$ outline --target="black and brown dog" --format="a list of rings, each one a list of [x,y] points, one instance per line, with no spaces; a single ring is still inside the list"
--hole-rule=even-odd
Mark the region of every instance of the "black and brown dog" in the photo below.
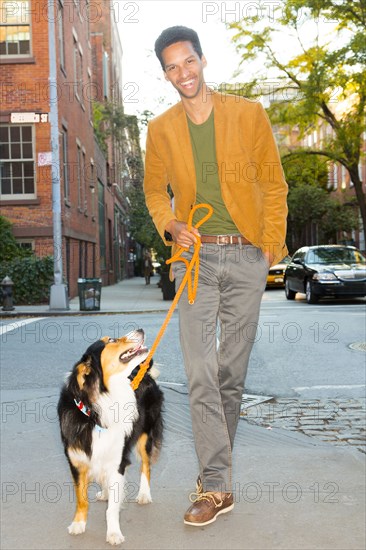
[[[135,446],[141,458],[141,475],[137,503],[144,504],[151,502],[150,483],[150,466],[161,448],[163,427],[162,416],[163,395],[153,377],[153,369],[149,369],[135,392],[131,386],[131,381],[138,371],[138,367],[147,358],[148,350],[144,345],[144,331],[139,329],[117,339],[105,337],[91,345],[74,367],[63,386],[58,405],[58,412],[62,439],[74,482],[76,497],[76,512],[72,523],[68,528],[69,534],[79,534],[85,532],[88,509],[88,484],[94,480],[101,486],[101,490],[97,495],[98,500],[108,500],[107,513],[107,542],[113,545],[123,543],[124,537],[120,528],[119,517],[120,509],[124,499],[125,469],[130,463],[129,457],[131,450]]]

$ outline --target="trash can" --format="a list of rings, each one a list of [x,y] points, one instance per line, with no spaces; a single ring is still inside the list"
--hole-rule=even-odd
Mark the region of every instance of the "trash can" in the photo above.
[[[78,292],[79,296],[80,310],[87,311],[91,311],[100,310],[101,292],[102,284],[102,280],[97,278],[78,278]]]
[[[175,280],[171,281],[170,280],[169,276],[169,272],[161,272],[161,280],[160,278],[162,292],[163,294],[163,300],[173,300],[175,296]]]

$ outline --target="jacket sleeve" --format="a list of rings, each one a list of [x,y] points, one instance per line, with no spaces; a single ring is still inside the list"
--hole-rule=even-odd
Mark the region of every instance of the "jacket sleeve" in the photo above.
[[[278,149],[273,134],[270,122],[267,114],[261,104],[257,102],[257,112],[254,124],[254,137],[253,148],[259,183],[262,195],[263,205],[263,233],[262,237],[263,249],[269,251],[277,258],[281,259],[286,255],[287,251],[285,243],[286,236],[287,204],[286,200],[288,188],[287,184],[285,180]]]
[[[144,188],[145,198],[148,210],[159,233],[166,245],[173,244],[165,238],[169,234],[164,234],[167,223],[171,220],[176,218],[173,212],[171,204],[171,199],[167,191],[168,182],[168,176],[164,164],[154,143],[152,135],[153,131],[149,122],[146,146],[145,167]]]

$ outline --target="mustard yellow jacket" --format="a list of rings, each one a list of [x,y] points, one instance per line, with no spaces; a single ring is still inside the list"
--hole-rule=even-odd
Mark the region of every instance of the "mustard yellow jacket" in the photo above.
[[[287,253],[285,242],[287,207],[286,200],[287,190],[279,155],[268,117],[260,103],[231,95],[226,95],[211,91],[213,101],[217,164],[221,186],[222,197],[227,209],[240,232],[253,244],[274,254],[273,265],[283,258]],[[165,240],[164,231],[168,222],[173,219],[187,222],[191,208],[196,204],[196,175],[186,114],[181,101],[162,114],[149,122],[146,148],[144,190],[148,209],[159,233],[167,245],[172,244]],[[173,205],[167,190],[169,183],[174,195]]]

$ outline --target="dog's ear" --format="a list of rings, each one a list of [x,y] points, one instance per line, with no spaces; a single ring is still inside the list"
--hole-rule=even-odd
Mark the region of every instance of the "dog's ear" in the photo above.
[[[85,383],[85,379],[90,373],[91,372],[90,359],[85,362],[79,363],[76,367],[76,379],[80,390],[82,390]]]

